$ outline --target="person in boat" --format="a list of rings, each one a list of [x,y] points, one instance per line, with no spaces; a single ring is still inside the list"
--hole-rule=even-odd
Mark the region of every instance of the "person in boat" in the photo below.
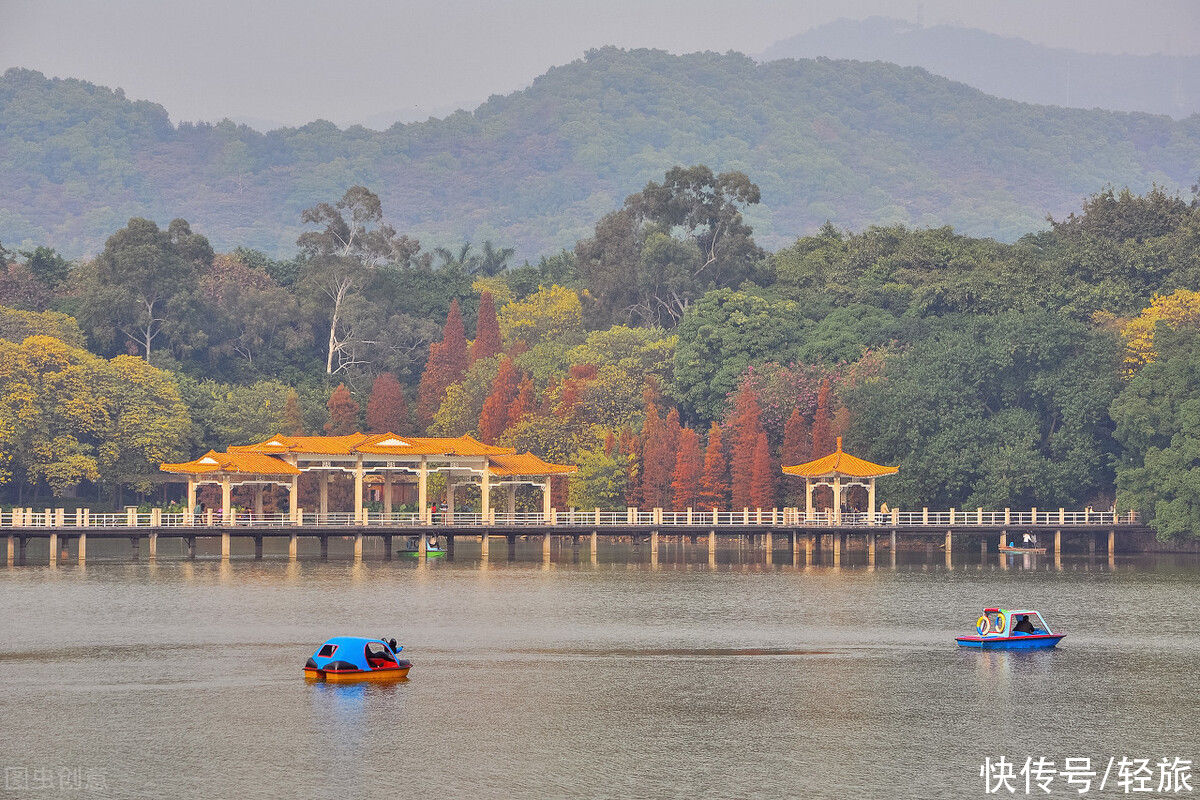
[[[397,646],[397,641],[395,638],[391,638],[388,643],[393,653],[398,653]]]
[[[1018,621],[1013,627],[1013,633],[1032,634],[1036,631],[1030,620],[1028,615],[1022,615]]]

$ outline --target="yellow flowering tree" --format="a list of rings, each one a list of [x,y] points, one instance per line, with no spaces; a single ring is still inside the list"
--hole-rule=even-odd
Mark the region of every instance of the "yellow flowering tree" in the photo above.
[[[1147,364],[1155,360],[1154,337],[1157,326],[1161,323],[1171,328],[1200,324],[1200,292],[1181,289],[1169,295],[1154,295],[1149,306],[1122,327],[1121,333],[1126,345],[1125,366],[1126,376],[1131,377]]]

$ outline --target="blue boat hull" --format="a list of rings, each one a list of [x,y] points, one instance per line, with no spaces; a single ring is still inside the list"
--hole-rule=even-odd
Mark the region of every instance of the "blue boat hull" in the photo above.
[[[987,650],[1044,649],[1055,647],[1065,634],[1059,635],[1023,635],[1002,637],[956,636],[956,641],[959,646]]]

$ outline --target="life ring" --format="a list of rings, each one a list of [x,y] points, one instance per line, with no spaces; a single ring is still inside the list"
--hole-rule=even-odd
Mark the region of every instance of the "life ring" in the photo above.
[[[1007,622],[1006,615],[1002,612],[997,613],[994,631],[998,634],[1003,634],[1006,628]]]
[[[980,636],[986,636],[990,631],[990,622],[987,615],[981,616],[977,622],[977,631]]]

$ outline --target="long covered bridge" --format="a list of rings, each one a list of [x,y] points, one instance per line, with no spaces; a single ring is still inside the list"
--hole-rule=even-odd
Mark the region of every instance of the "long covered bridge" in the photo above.
[[[860,540],[872,560],[880,542],[895,554],[899,537],[914,538],[943,546],[948,564],[955,547],[974,541],[986,552],[1022,542],[1029,533],[1057,557],[1062,551],[1064,535],[1085,539],[1091,553],[1102,540],[1110,557],[1118,550],[1118,537],[1142,537],[1148,530],[1136,513],[1110,510],[996,509],[903,510],[876,506],[875,479],[898,471],[844,453],[840,438],[835,453],[807,463],[783,467],[783,473],[806,480],[805,507],[726,510],[716,508],[587,510],[553,508],[552,479],[575,472],[574,466],[549,463],[532,454],[484,444],[468,436],[452,438],[403,437],[391,434],[326,437],[281,436],[161,468],[186,482],[186,510],[180,514],[132,509],[106,515],[79,510],[19,508],[0,513],[0,530],[7,534],[7,563],[24,563],[28,540],[48,539],[51,563],[67,558],[73,540],[78,560],[85,561],[88,538],[129,539],[133,553],[146,544],[150,558],[156,558],[159,537],[183,540],[186,557],[195,557],[197,538],[219,537],[221,558],[230,558],[233,538],[252,539],[256,558],[262,556],[265,538],[287,538],[289,558],[296,558],[301,537],[319,539],[323,558],[328,556],[330,539],[353,538],[355,559],[363,557],[365,539],[378,536],[389,559],[394,536],[414,537],[422,553],[430,537],[440,537],[452,548],[457,537],[478,540],[485,559],[493,536],[507,539],[510,552],[518,536],[541,538],[546,555],[553,537],[590,537],[593,554],[599,536],[645,540],[656,556],[660,538],[706,539],[711,555],[719,537],[748,540],[771,552],[784,539],[796,558],[828,549],[836,562],[843,549]],[[220,505],[198,508],[196,491],[206,484],[220,487]],[[352,486],[346,508],[330,509],[330,488],[339,482]],[[392,493],[403,486],[416,498],[416,511],[395,511]],[[517,490],[530,486],[538,496],[540,510],[517,510]],[[430,477],[437,474],[444,483],[442,506],[429,504]],[[308,510],[300,505],[301,481],[315,497],[316,507]],[[234,489],[250,494],[250,510],[233,506]],[[454,499],[470,492],[471,510],[459,510]],[[501,511],[492,500],[498,490],[506,501]],[[267,495],[281,511],[265,511]],[[368,493],[377,498],[372,511],[366,500]]]

